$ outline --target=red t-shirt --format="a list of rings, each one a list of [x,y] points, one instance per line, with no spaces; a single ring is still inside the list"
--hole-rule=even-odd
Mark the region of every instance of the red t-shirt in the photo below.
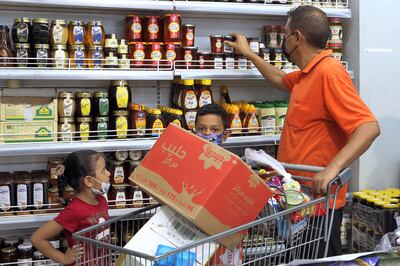
[[[75,246],[75,241],[72,236],[72,234],[79,231],[89,227],[103,222],[109,220],[108,209],[108,204],[106,200],[103,196],[99,195],[98,194],[97,198],[99,202],[97,205],[92,205],[87,203],[83,201],[78,198],[73,198],[70,204],[63,210],[59,214],[54,220],[56,222],[61,225],[64,229],[63,233],[68,242],[69,247]],[[100,230],[95,234],[90,232],[85,236],[98,240],[103,240],[108,237],[110,233],[108,228],[104,228],[104,230]],[[86,256],[90,256],[88,252],[86,252]],[[89,245],[86,247],[89,248]],[[87,260],[88,258],[84,259]]]

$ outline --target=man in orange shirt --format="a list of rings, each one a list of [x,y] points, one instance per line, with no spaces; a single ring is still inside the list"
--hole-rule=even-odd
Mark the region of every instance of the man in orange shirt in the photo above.
[[[313,176],[312,189],[315,194],[324,194],[330,181],[338,175],[340,171],[347,167],[367,150],[380,133],[380,129],[375,117],[361,99],[353,85],[350,76],[341,63],[332,57],[332,50],[324,50],[330,33],[328,18],[322,10],[312,6],[300,6],[288,12],[288,18],[285,28],[284,50],[287,58],[298,66],[300,70],[288,74],[265,61],[256,54],[251,51],[245,36],[235,33],[236,41],[226,43],[233,46],[236,52],[242,54],[252,61],[266,79],[271,82],[274,87],[290,92],[290,101],[278,151],[278,160],[282,162],[326,167],[325,170]],[[347,190],[347,184],[339,192],[329,246],[328,256],[341,255],[340,229]]]

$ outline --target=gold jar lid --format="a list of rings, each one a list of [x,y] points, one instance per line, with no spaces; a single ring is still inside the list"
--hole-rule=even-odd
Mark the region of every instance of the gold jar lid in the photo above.
[[[114,81],[111,81],[111,85],[114,86],[127,86],[128,84],[129,83],[125,80],[118,80]]]
[[[18,251],[17,250],[15,247],[6,247],[2,249],[1,248],[1,253],[8,254],[14,253]]]
[[[92,93],[88,92],[79,92],[76,94],[78,98],[90,98],[92,97]]]
[[[51,164],[63,164],[64,160],[61,158],[52,158],[54,159],[49,159],[48,163]]]
[[[30,44],[28,43],[16,43],[15,46],[16,49],[28,49],[30,48]]]
[[[128,116],[129,114],[130,113],[126,110],[114,110],[113,112],[113,116]]]
[[[14,19],[14,23],[20,23],[22,22],[26,23],[30,23],[31,22],[30,18],[26,17],[19,17]]]
[[[94,95],[95,98],[109,97],[107,96],[109,95],[108,92],[95,92]]]
[[[392,204],[388,203],[382,206],[386,209],[396,209],[400,208],[400,204]]]
[[[80,49],[81,50],[85,50],[85,46],[83,45],[73,45],[69,48],[72,50],[76,50]]]
[[[61,123],[74,123],[75,122],[74,118],[70,118],[64,117],[66,118],[60,118],[59,121]]]
[[[35,44],[34,48],[37,49],[49,49],[50,45],[49,47],[49,44]]]
[[[93,26],[97,23],[98,26],[102,26],[102,24],[103,26],[102,21],[89,21],[88,25],[91,26]]]
[[[96,117],[95,120],[95,122],[100,122],[101,123],[110,121],[109,120],[109,118],[107,117]]]
[[[35,20],[34,18],[32,22],[35,23],[48,24],[49,22],[50,21],[46,18],[36,18]]]
[[[102,51],[103,49],[103,47],[99,45],[94,45],[96,46],[91,46],[90,45],[89,50],[97,50]]]
[[[82,21],[76,20],[74,21],[70,21],[70,23],[69,24],[73,26],[77,26],[79,23],[80,26],[84,26],[84,22]]]
[[[56,20],[52,20],[51,24],[53,24],[66,25],[66,21],[64,20],[58,19],[54,19]]]
[[[52,50],[67,50],[67,45],[54,45],[50,48],[52,48]]]
[[[92,122],[92,118],[90,117],[78,117],[77,120],[79,123],[90,123]]]
[[[58,95],[59,98],[75,98],[75,97],[74,93],[70,92],[59,92]]]

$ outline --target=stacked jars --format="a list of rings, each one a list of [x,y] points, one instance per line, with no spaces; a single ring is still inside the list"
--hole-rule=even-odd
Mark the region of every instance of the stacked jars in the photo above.
[[[343,29],[342,22],[340,18],[329,18],[330,37],[327,44],[327,48],[332,50],[334,58],[340,61],[342,61],[342,54],[343,44],[342,40],[343,36]]]
[[[112,138],[121,139],[125,139],[128,137],[129,119],[129,105],[131,102],[131,94],[129,86],[127,81],[123,80],[119,80],[117,81],[112,81],[109,89],[109,93],[110,105],[112,112],[110,115],[110,120],[109,124],[112,131]]]

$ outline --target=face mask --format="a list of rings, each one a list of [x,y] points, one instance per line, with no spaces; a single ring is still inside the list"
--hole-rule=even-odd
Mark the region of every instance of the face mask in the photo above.
[[[221,145],[223,142],[223,138],[224,134],[205,134],[198,132],[196,135],[217,145]]]
[[[101,184],[101,190],[99,190],[95,188],[91,188],[93,192],[97,195],[100,195],[107,194],[110,187],[110,183],[102,182],[101,182],[94,178],[92,178],[92,179]]]
[[[283,39],[282,44],[282,48],[284,57],[290,62],[293,62],[291,58],[290,58],[292,54],[292,53],[299,47],[297,46],[290,52],[287,51],[286,46],[286,40],[290,37],[294,35],[295,34],[291,34],[287,36]]]

